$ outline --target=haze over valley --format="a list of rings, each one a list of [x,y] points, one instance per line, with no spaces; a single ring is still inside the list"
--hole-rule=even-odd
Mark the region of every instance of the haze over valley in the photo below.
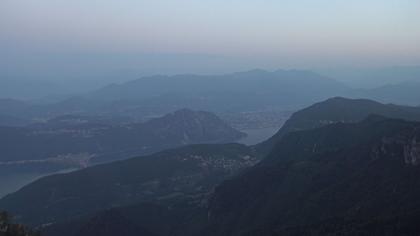
[[[349,236],[420,235],[420,91],[420,2],[408,0],[267,1],[117,0],[104,1],[86,0],[2,0],[0,4],[0,236]]]

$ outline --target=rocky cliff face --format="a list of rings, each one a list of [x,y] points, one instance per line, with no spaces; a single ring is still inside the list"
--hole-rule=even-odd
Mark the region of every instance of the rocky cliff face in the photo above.
[[[417,165],[420,163],[420,142],[416,140],[418,139],[417,138],[413,138],[411,141],[404,145],[404,159],[406,164]]]
[[[408,133],[401,133],[393,137],[383,137],[378,147],[373,148],[372,153],[375,159],[380,157],[387,156],[400,158],[405,164],[410,165],[417,166],[420,162],[420,143],[418,140],[418,135],[419,131],[416,127],[415,129]]]

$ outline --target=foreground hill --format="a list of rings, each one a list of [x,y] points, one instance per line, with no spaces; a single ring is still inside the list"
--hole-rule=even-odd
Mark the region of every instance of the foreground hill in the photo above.
[[[417,226],[417,221],[412,220],[408,224],[399,229],[395,226],[388,227],[387,222],[396,222],[418,212],[420,208],[420,166],[420,123],[416,123],[399,120],[391,120],[376,116],[371,116],[360,123],[350,124],[339,123],[316,129],[291,133],[278,142],[269,156],[251,170],[231,180],[227,181],[217,188],[209,207],[210,225],[207,229],[210,235],[289,235],[300,235],[299,232],[312,235],[347,235],[353,235],[385,235],[391,233],[402,235],[412,235],[409,230]],[[360,234],[351,230],[361,230]],[[377,233],[374,229],[381,229]],[[374,227],[366,226],[370,224]]]
[[[168,235],[174,235],[191,236],[200,235],[202,231],[202,227],[206,224],[208,216],[205,202],[199,205],[193,204],[184,201],[172,202],[168,208],[168,203],[160,204],[145,202],[127,206],[114,208],[98,212],[93,216],[79,218],[47,226],[42,228],[42,236],[84,236],[99,235],[103,236],[124,235],[124,236],[151,235],[161,236]]]
[[[43,178],[0,200],[0,209],[6,209],[15,214],[21,221],[35,225],[50,223],[62,220],[66,220],[93,213],[97,211],[117,206],[122,206],[144,201],[154,202],[169,201],[182,199],[194,205],[200,205],[202,200],[206,199],[207,194],[220,182],[247,167],[254,165],[258,159],[254,152],[248,147],[238,144],[228,144],[224,145],[197,145],[161,152],[150,156],[137,158],[93,167],[71,173],[51,176]]]
[[[338,123],[319,128],[287,134],[275,147],[271,153],[257,165],[238,174],[219,185],[211,196],[209,204],[194,204],[179,198],[169,207],[162,205],[163,200],[156,204],[145,203],[99,212],[94,216],[54,225],[44,231],[45,235],[83,236],[88,235],[115,235],[121,232],[131,235],[141,232],[147,235],[210,235],[214,236],[249,235],[363,235],[417,235],[419,231],[418,220],[420,213],[420,168],[420,142],[420,123],[389,119],[379,116],[371,116],[359,123]]]
[[[371,114],[376,114],[391,118],[397,118],[414,121],[420,121],[420,108],[418,107],[401,106],[392,104],[383,104],[375,101],[364,99],[351,99],[340,97],[334,97],[321,102],[317,103],[299,111],[294,113],[285,123],[279,131],[271,138],[261,144],[257,145],[257,149],[263,153],[268,153],[276,143],[280,141],[283,136],[291,132],[316,128],[339,122],[350,123],[360,122]]]

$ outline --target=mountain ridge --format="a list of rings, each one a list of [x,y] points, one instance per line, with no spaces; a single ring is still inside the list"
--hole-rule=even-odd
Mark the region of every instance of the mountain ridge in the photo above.
[[[152,119],[143,123],[122,124],[90,123],[79,117],[70,117],[65,120],[66,124],[62,126],[53,123],[30,127],[0,127],[5,136],[1,137],[2,143],[0,150],[7,159],[0,159],[4,161],[38,160],[56,157],[61,155],[87,153],[95,156],[95,160],[101,161],[100,157],[106,158],[107,153],[128,150],[132,149],[133,153],[148,153],[178,146],[197,143],[222,143],[231,142],[245,136],[245,134],[231,127],[215,115],[207,112],[184,109],[164,116]]]
[[[405,211],[419,209],[420,202],[415,200],[420,195],[420,191],[414,190],[420,185],[416,179],[420,176],[418,161],[420,159],[419,144],[416,140],[420,137],[420,123],[391,119],[378,119],[376,115],[358,123],[337,123],[314,129],[289,133],[277,143],[272,152],[255,167],[231,180],[225,182],[217,188],[210,204],[210,235],[245,235],[256,230],[266,229],[274,235],[288,227],[301,226],[319,223],[324,220],[335,217],[342,219],[358,219],[362,220],[403,215]]]
[[[358,122],[372,114],[381,115],[390,118],[401,118],[414,121],[420,121],[420,109],[417,107],[404,106],[391,104],[385,104],[368,99],[352,99],[341,97],[334,97],[314,104],[308,107],[295,112],[285,123],[275,135],[262,143],[256,145],[257,149],[264,153],[268,153],[272,147],[278,141],[286,134],[290,132],[321,127],[331,123],[342,122],[351,123]]]

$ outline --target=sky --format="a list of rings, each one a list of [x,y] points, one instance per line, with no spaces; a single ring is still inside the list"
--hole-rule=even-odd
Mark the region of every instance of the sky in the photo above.
[[[71,0],[0,0],[0,79],[44,78],[51,80],[75,80],[82,79],[122,80],[150,74],[197,73],[217,73],[256,68],[272,69],[283,68],[314,68],[322,67],[420,65],[420,0],[414,0]]]

